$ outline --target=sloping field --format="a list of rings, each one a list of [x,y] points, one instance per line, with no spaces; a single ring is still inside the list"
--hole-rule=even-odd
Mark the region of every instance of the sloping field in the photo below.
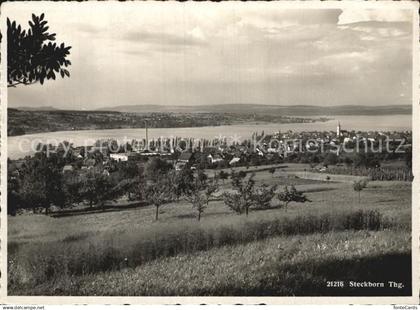
[[[48,292],[55,295],[81,295],[90,296],[94,295],[135,296],[172,296],[176,295],[191,296],[211,295],[216,296],[302,296],[335,295],[344,296],[411,295],[410,276],[411,276],[410,239],[406,233],[391,231],[372,232],[358,231],[273,238],[244,245],[231,246],[168,258],[156,260],[139,267],[69,278],[63,277],[56,280],[47,282],[33,289],[33,295]],[[402,289],[354,288],[349,287],[349,281],[366,281],[387,283],[388,279],[406,284]],[[339,280],[346,282],[345,288],[332,288],[327,286],[327,281]]]
[[[251,212],[248,218],[234,214],[220,201],[212,201],[199,222],[190,204],[180,201],[162,206],[158,222],[154,221],[154,208],[150,206],[140,208],[59,218],[28,214],[8,218],[9,252],[8,288],[10,295],[28,294],[33,295],[88,295],[93,293],[109,295],[123,294],[128,295],[271,295],[344,294],[325,287],[325,281],[351,278],[363,280],[367,276],[380,280],[388,274],[390,264],[394,264],[395,278],[408,283],[410,251],[411,182],[371,182],[361,195],[362,199],[360,205],[350,183],[324,182],[287,178],[287,185],[296,184],[298,190],[305,191],[311,202],[303,204],[291,203],[287,209],[280,208]],[[256,181],[282,185],[286,182],[283,176],[270,174],[266,171],[257,173]],[[365,294],[407,294],[408,284],[405,290],[366,290]],[[354,290],[347,288],[345,294],[356,294]],[[327,279],[331,274],[336,275],[336,279]]]

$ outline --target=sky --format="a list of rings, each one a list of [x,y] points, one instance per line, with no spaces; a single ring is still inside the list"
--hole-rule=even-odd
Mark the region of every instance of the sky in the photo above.
[[[27,28],[32,13],[38,14],[45,13],[51,32],[57,33],[56,42],[72,46],[70,57],[72,64],[69,70],[72,77],[34,85],[8,88],[9,107],[30,106],[34,107],[51,106],[61,109],[94,109],[125,105],[198,105],[244,103],[279,105],[311,105],[328,106],[354,104],[371,106],[411,104],[412,30],[412,11],[405,9],[290,9],[272,2],[254,3],[203,3],[177,2],[99,3],[95,5],[83,3],[51,4],[42,8],[35,2],[24,6],[19,3],[8,3],[5,15]]]

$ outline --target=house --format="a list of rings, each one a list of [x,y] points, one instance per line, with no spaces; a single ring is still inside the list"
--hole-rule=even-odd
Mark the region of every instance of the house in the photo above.
[[[256,153],[260,156],[264,156],[264,154],[262,150],[259,150],[261,149],[257,147],[255,150]]]
[[[231,158],[233,159],[229,161],[229,165],[234,165],[240,162],[241,159],[238,157],[233,157],[235,158]]]
[[[72,172],[74,170],[72,165],[65,165],[63,168],[63,174]]]
[[[353,141],[352,140],[350,137],[345,137],[343,141],[344,144],[346,144]]]
[[[269,147],[267,150],[268,153],[278,153],[280,146],[279,148]]]
[[[183,162],[177,162],[175,165],[175,170],[178,171],[183,170],[185,167],[187,163]]]
[[[109,155],[111,159],[119,162],[123,162],[128,161],[128,155],[124,153],[112,153]]]
[[[219,154],[213,154],[215,155],[209,154],[207,157],[208,161],[210,164],[214,164],[217,163],[222,162],[224,161],[223,157]]]
[[[316,149],[318,146],[318,142],[313,140],[308,140],[305,145],[305,146],[307,150]]]

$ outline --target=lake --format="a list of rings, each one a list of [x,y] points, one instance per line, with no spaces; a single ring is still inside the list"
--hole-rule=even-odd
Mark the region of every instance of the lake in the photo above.
[[[340,122],[342,129],[346,130],[377,131],[401,131],[412,130],[412,115],[386,115],[370,116],[340,115],[338,116],[325,116],[334,119],[324,122],[306,123],[284,124],[267,123],[261,124],[248,124],[221,126],[195,127],[189,128],[153,128],[149,129],[149,139],[161,137],[177,137],[188,138],[186,137],[213,139],[221,135],[230,139],[234,136],[240,139],[245,139],[250,138],[253,132],[264,132],[268,134],[280,131],[284,132],[290,130],[297,132],[304,131],[336,131],[337,122]],[[34,153],[33,149],[39,142],[48,143],[56,143],[65,140],[71,142],[76,146],[91,145],[98,139],[112,138],[120,141],[130,141],[133,139],[143,139],[145,136],[145,128],[140,128],[136,129],[120,129],[66,131],[31,134],[20,136],[8,137],[8,157],[12,159],[17,159]]]

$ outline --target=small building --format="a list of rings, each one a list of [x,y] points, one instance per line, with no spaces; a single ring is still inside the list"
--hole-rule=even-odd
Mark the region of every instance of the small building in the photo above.
[[[350,137],[345,137],[343,141],[344,145],[345,144],[349,143],[353,141]]]
[[[187,163],[183,162],[177,162],[175,165],[175,170],[178,171],[183,170],[185,167]]]
[[[236,157],[232,158],[229,162],[229,165],[235,165],[241,161],[242,160],[238,157]]]
[[[257,147],[255,150],[255,151],[258,155],[259,156],[264,156],[264,155],[263,151],[259,148]]]
[[[63,168],[63,174],[72,172],[74,169],[72,165],[65,165]]]
[[[124,153],[112,153],[109,155],[111,159],[119,162],[123,162],[128,161],[128,155]]]
[[[224,161],[223,157],[219,154],[213,154],[215,155],[209,154],[207,157],[208,161],[210,164],[214,164],[217,163],[222,162]]]

